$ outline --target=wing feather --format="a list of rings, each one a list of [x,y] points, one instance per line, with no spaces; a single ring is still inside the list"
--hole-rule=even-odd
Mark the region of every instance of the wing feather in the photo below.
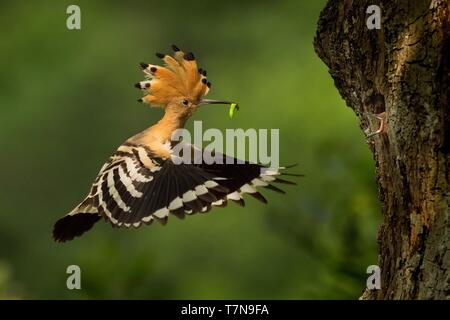
[[[164,160],[156,157],[147,147],[129,144],[120,148],[102,168],[91,189],[89,195],[71,214],[86,212],[92,212],[103,216],[115,226],[120,227],[139,227],[142,223],[149,224],[156,220],[165,224],[170,213],[182,219],[186,214],[201,213],[209,212],[212,207],[225,207],[229,199],[241,206],[245,205],[243,194],[249,194],[256,199],[267,204],[266,198],[256,189],[262,187],[281,192],[282,190],[272,185],[273,182],[278,183],[293,184],[291,182],[278,178],[280,171],[267,168],[261,165],[247,162],[237,163],[235,158],[232,165],[226,162],[231,158],[223,155],[223,164],[175,164],[170,159]]]

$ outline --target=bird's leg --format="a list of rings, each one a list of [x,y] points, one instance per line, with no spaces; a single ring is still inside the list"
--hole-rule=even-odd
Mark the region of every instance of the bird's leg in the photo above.
[[[387,125],[386,112],[384,112],[377,114],[373,114],[369,113],[368,115],[372,116],[378,119],[380,122],[379,128],[375,131],[374,132],[370,132],[367,134],[367,138],[380,134],[386,133],[387,131],[388,126]]]

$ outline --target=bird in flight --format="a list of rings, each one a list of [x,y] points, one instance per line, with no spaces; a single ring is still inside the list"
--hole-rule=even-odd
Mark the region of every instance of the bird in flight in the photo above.
[[[200,106],[212,104],[232,104],[227,101],[204,99],[211,86],[206,71],[198,68],[195,56],[190,52],[186,54],[173,44],[174,56],[157,53],[157,57],[164,61],[164,66],[152,65],[141,62],[140,66],[148,79],[135,84],[147,94],[138,101],[164,108],[164,115],[159,122],[125,141],[101,168],[88,194],[81,203],[70,212],[55,223],[53,231],[54,241],[61,242],[71,240],[91,229],[94,224],[103,218],[115,227],[139,227],[143,224],[150,224],[155,220],[163,224],[167,223],[169,215],[173,215],[181,219],[195,213],[206,213],[213,207],[225,207],[230,200],[244,207],[243,194],[247,194],[264,203],[268,202],[256,187],[263,187],[281,193],[285,192],[272,184],[277,183],[296,184],[278,177],[283,174],[291,175],[280,170],[253,163],[241,161],[225,161],[229,156],[219,154],[225,160],[221,163],[175,163],[170,155],[175,142],[171,138],[175,130],[183,128],[187,120]]]

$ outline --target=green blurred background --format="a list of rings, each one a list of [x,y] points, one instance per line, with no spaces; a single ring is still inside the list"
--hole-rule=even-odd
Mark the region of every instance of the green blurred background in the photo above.
[[[125,299],[242,299],[356,299],[365,287],[367,266],[377,262],[376,228],[380,220],[373,161],[356,118],[340,97],[325,66],[315,54],[312,45],[319,14],[326,0],[262,2],[258,1],[147,1],[139,3],[104,1],[17,2],[1,5],[0,16],[1,43],[0,110],[1,172],[0,215],[0,298]],[[307,175],[295,187],[287,186],[288,195],[264,192],[270,204],[263,205],[249,197],[245,209],[234,206],[213,210],[211,214],[188,217],[183,222],[172,217],[166,227],[156,224],[136,230],[116,229],[102,222],[81,238],[65,244],[54,243],[51,237],[52,224],[82,200],[101,166],[118,145],[128,137],[154,123],[161,115],[161,110],[149,108],[135,101],[142,95],[132,85],[143,78],[137,66],[140,61],[156,63],[155,52],[168,52],[172,43],[195,53],[201,67],[206,68],[213,87],[208,97],[237,100],[242,107],[233,121],[228,118],[226,108],[204,108],[193,119],[202,119],[204,128],[280,128],[281,163],[300,163],[296,170]],[[80,265],[82,272],[82,290],[67,290],[66,285],[66,267],[72,264]],[[66,27],[66,7],[77,3],[81,8],[82,30],[69,31]]]

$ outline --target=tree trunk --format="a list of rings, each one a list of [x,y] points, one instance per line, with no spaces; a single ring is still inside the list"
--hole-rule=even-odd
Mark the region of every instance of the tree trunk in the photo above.
[[[381,290],[365,290],[362,299],[450,299],[450,111],[449,107],[450,61],[450,6],[448,0],[340,0],[330,0],[321,14],[315,41],[316,52],[328,67],[337,88],[349,107],[353,109],[360,121],[360,129],[375,131],[378,125],[371,115],[385,112],[388,131],[366,139],[374,156],[379,195],[382,206],[383,222],[379,229],[378,238],[380,253],[378,264],[381,269]],[[381,29],[369,30],[366,23],[371,14],[365,12],[370,5],[378,5],[381,9]]]

